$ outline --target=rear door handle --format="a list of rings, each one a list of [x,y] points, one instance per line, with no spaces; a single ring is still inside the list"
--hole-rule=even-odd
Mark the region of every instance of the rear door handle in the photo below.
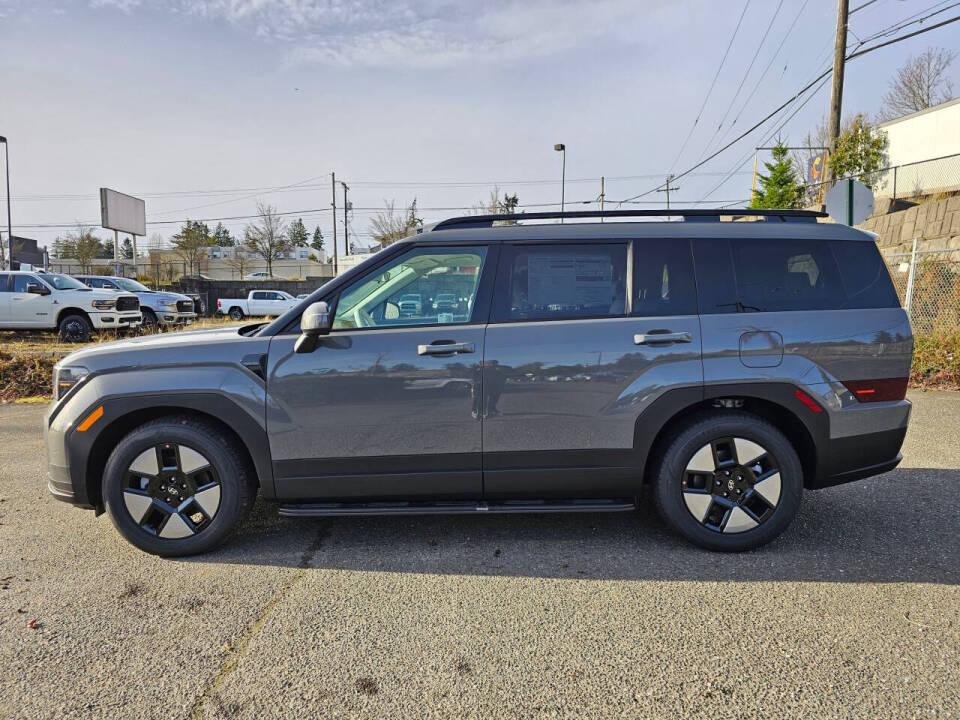
[[[690,343],[692,339],[690,332],[658,332],[654,331],[649,333],[634,335],[634,343],[638,345],[647,344],[670,343]]]
[[[439,342],[426,345],[422,344],[418,346],[418,355],[445,355],[475,353],[475,343],[449,343]]]

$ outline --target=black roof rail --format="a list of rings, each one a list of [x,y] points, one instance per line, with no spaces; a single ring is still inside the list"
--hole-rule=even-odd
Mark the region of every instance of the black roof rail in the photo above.
[[[778,219],[783,222],[815,222],[817,218],[826,217],[826,213],[806,210],[784,209],[744,209],[651,209],[596,211],[538,212],[514,214],[463,216],[446,219],[435,224],[429,231],[435,231],[454,228],[475,228],[492,227],[495,222],[552,219],[659,217],[678,216],[687,221],[720,221],[720,216],[755,216],[767,219]]]

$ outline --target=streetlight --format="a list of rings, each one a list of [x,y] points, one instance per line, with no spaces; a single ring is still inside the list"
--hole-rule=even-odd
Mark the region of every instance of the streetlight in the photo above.
[[[13,260],[12,255],[13,249],[11,211],[10,204],[9,156],[7,137],[0,136],[0,143],[4,143],[5,153],[6,185],[7,215],[8,217],[8,243],[9,269],[13,271]]]
[[[565,144],[559,143],[554,145],[554,150],[563,153],[562,175],[561,198],[561,213],[564,213],[565,203]],[[563,217],[561,217],[561,225],[563,222]]]

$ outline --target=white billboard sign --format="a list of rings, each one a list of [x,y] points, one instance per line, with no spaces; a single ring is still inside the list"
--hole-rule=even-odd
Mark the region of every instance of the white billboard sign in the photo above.
[[[102,227],[131,234],[135,236],[145,236],[145,204],[143,200],[106,188],[100,188],[100,196]]]

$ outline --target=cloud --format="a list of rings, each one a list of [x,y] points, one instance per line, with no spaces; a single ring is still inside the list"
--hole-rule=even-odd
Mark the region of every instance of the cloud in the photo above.
[[[127,13],[149,9],[196,17],[206,21],[226,23],[267,42],[284,43],[288,62],[367,67],[443,67],[475,62],[507,62],[549,54],[596,43],[607,37],[627,40],[642,34],[641,22],[648,23],[654,10],[639,12],[637,0],[487,0],[478,3],[449,0],[224,0],[88,0],[91,7],[112,8]]]

